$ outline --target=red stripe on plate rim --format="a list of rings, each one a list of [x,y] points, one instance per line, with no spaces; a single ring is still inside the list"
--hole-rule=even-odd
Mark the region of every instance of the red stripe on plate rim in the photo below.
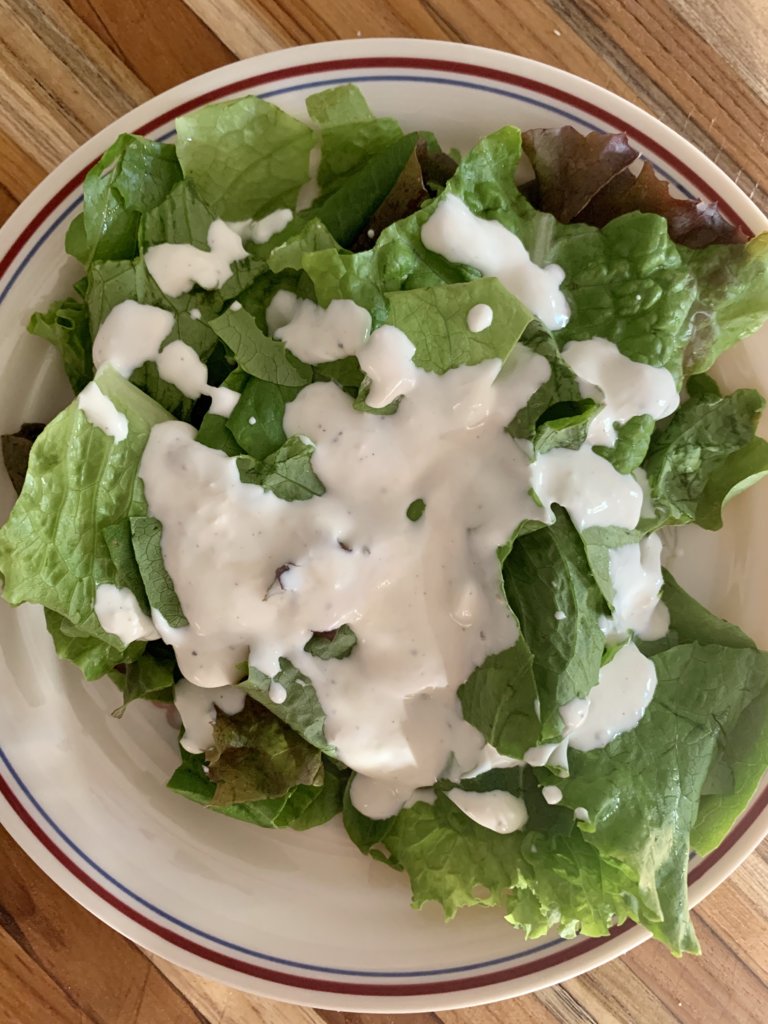
[[[540,958],[534,962],[495,970],[482,975],[428,982],[383,984],[338,981],[334,978],[313,978],[263,967],[208,948],[156,922],[120,899],[80,867],[50,836],[17,797],[6,779],[0,774],[0,792],[29,831],[70,874],[113,909],[151,933],[191,955],[236,972],[282,986],[347,995],[387,996],[414,996],[460,992],[529,977],[573,960],[638,927],[630,923],[613,929],[607,937],[570,942],[563,949]],[[717,202],[726,216],[749,232],[748,226],[716,193],[711,186],[679,158],[642,131],[592,103],[563,90],[528,77],[481,65],[441,59],[384,57],[365,57],[313,62],[251,76],[196,96],[136,129],[136,134],[147,134],[185,112],[243,90],[293,77],[336,71],[384,68],[438,71],[490,80],[541,94],[583,112],[627,134],[693,184],[702,197]],[[92,162],[65,184],[20,232],[0,261],[0,277],[4,274],[28,240],[68,196],[81,184],[84,176],[96,161]],[[737,843],[768,808],[768,788],[762,792],[716,850],[696,865],[689,873],[689,884],[698,881]]]

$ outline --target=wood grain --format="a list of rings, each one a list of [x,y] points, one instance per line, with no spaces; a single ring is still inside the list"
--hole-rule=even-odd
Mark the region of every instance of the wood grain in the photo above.
[[[768,23],[765,0],[388,0],[326,0],[310,4],[294,0],[132,0],[0,0],[0,221],[4,220],[43,176],[89,136],[143,100],[183,80],[235,59],[289,45],[356,36],[399,36],[457,40],[508,50],[580,74],[647,108],[690,139],[739,182],[763,209],[768,209],[768,163],[764,156],[768,94]],[[369,1024],[394,1018],[321,1012],[259,1000],[195,976],[144,952],[106,927],[57,889],[5,834],[0,839],[0,1024],[322,1024]],[[484,1008],[405,1016],[407,1024],[721,1024],[763,1024],[768,1018],[768,841],[694,913],[704,956],[677,961],[651,943],[594,972],[534,995]]]

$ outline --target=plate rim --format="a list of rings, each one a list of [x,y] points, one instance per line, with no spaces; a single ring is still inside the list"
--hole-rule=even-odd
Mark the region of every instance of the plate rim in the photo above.
[[[74,193],[87,170],[119,131],[150,132],[181,111],[274,80],[363,67],[429,69],[433,66],[454,72],[505,81],[529,78],[528,87],[554,91],[571,107],[593,106],[599,120],[631,125],[633,138],[646,138],[650,152],[664,151],[679,163],[686,179],[701,187],[702,196],[724,198],[724,209],[755,232],[768,227],[768,219],[724,172],[687,140],[639,107],[594,83],[548,64],[497,50],[446,41],[388,38],[342,40],[283,49],[236,61],[190,79],[146,101],[106,126],[51,171],[0,228],[0,280],[13,265],[28,241],[67,195]],[[601,940],[575,940],[589,946],[560,964],[536,968],[536,960],[520,978],[509,979],[509,968],[506,979],[487,981],[495,972],[437,991],[399,994],[397,985],[380,985],[378,993],[317,989],[301,976],[268,979],[269,970],[247,975],[217,964],[206,949],[204,958],[169,942],[135,921],[125,906],[115,911],[88,883],[83,883],[47,846],[45,834],[17,800],[4,778],[0,777],[0,823],[62,889],[115,930],[182,967],[260,995],[321,1008],[395,1012],[466,1007],[519,995],[560,982],[622,955],[648,936],[639,925],[626,926]],[[696,865],[688,888],[693,906],[735,870],[768,831],[768,789],[761,794],[765,807],[754,802],[717,850]],[[666,147],[671,144],[706,172],[706,180]],[[585,92],[606,105],[598,107],[582,96]]]

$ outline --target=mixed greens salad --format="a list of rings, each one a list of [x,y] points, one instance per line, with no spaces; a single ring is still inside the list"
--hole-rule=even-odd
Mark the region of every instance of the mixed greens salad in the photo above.
[[[352,675],[364,645],[354,620],[310,632],[300,665],[283,656],[273,672],[246,651],[232,681],[244,698],[207,707],[211,741],[183,744],[170,789],[218,812],[264,827],[308,829],[339,815],[359,849],[409,874],[415,906],[436,899],[449,917],[468,904],[496,906],[530,938],[549,931],[598,936],[628,919],[640,922],[675,953],[699,950],[686,905],[688,858],[717,848],[768,768],[768,656],[737,628],[711,615],[665,573],[661,598],[669,615],[660,634],[617,628],[616,551],[640,545],[663,528],[691,523],[718,530],[725,502],[768,473],[768,444],[754,433],[765,400],[750,388],[723,395],[707,372],[719,355],[768,319],[768,237],[747,239],[709,204],[675,198],[621,136],[500,128],[463,156],[443,151],[431,132],[404,133],[394,119],[374,117],[357,88],[344,85],[309,97],[307,124],[253,96],[208,106],[178,118],[175,145],[123,134],[85,178],[85,207],[69,228],[66,251],[85,267],[74,293],[33,316],[28,329],[57,347],[77,398],[47,426],[28,424],[2,442],[5,463],[20,496],[0,535],[0,575],[6,602],[42,604],[57,652],[94,681],[108,673],[127,704],[139,698],[171,705],[185,686],[173,645],[193,618],[169,556],[168,531],[145,494],[141,460],[158,428],[183,420],[186,442],[218,452],[216,464],[263,498],[309,508],[332,490],[314,456],[318,437],[287,433],[289,411],[300,395],[322,382],[342,392],[358,419],[402,416],[410,398],[401,391],[385,404],[374,399],[375,374],[358,350],[298,358],[269,313],[278,294],[315,319],[341,299],[368,315],[371,333],[388,324],[409,340],[418,373],[444,376],[494,360],[512,367],[522,345],[547,369],[505,429],[532,466],[551,453],[589,450],[618,476],[643,487],[643,508],[635,525],[584,525],[559,502],[530,494],[534,514],[513,523],[498,551],[498,589],[518,642],[490,654],[460,682],[457,708],[495,755],[482,770],[458,772],[450,764],[392,815],[369,817],[351,797],[353,774],[326,730],[327,710],[311,678],[343,664]],[[449,196],[471,216],[498,223],[521,242],[533,267],[560,267],[568,315],[548,325],[496,278],[425,245],[424,227]],[[637,414],[607,427],[603,444],[588,439],[605,402],[577,376],[567,345],[608,338],[623,358],[667,372],[682,400],[672,415]],[[656,689],[636,724],[597,747],[548,756],[569,734],[561,710],[587,701],[601,674],[631,643],[652,666]],[[243,243],[181,284],[160,272],[170,245],[215,252],[214,228],[223,221]],[[112,357],[120,310],[134,313],[144,306],[159,337],[154,353],[125,362]],[[455,793],[508,794],[525,805],[520,825],[503,833],[472,818]],[[134,616],[154,629],[111,632],[99,610],[99,591],[133,596]],[[163,353],[181,341],[205,369],[205,384],[191,389],[180,374],[163,374]],[[402,518],[422,530],[436,510],[416,492]],[[287,591],[292,562],[274,566],[273,589]]]

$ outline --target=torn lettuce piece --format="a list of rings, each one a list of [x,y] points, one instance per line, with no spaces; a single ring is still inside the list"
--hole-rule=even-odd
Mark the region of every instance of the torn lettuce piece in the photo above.
[[[212,802],[217,805],[236,804],[283,797],[296,785],[322,786],[324,771],[321,753],[256,700],[246,700],[243,710],[235,715],[218,714],[213,728],[214,746],[209,759],[209,779],[217,786]]]
[[[224,804],[215,801],[217,786],[204,771],[205,760],[203,755],[193,755],[180,748],[182,762],[168,782],[170,789],[219,813],[265,828],[290,828],[302,831],[324,823],[340,812],[348,773],[327,759],[323,759],[323,781],[321,786],[300,784],[293,787],[283,796],[255,801]]]
[[[98,583],[116,583],[117,574],[104,533],[105,529],[132,516],[146,515],[146,504],[138,478],[141,456],[152,426],[171,418],[160,406],[107,366],[97,375],[100,390],[128,420],[128,435],[120,444],[86,419],[75,400],[48,425],[33,446],[24,488],[6,524],[0,530],[0,574],[4,580],[3,598],[13,605],[31,601],[42,605],[66,619],[82,632],[119,648],[123,646],[117,637],[103,631],[93,608]]]
[[[317,174],[317,180],[322,192],[335,190],[351,175],[360,169],[366,162],[402,137],[402,130],[392,118],[378,118],[373,115],[358,87],[350,83],[310,95],[306,100],[307,111],[319,129],[321,158]]]
[[[540,701],[541,743],[558,742],[565,726],[558,710],[574,698],[584,698],[597,683],[604,647],[604,639],[599,622],[606,609],[602,595],[592,575],[580,536],[564,511],[559,510],[553,526],[529,533],[517,539],[504,563],[504,584],[509,603],[520,624],[521,632],[531,652],[537,693]]]
[[[766,401],[753,389],[741,389],[728,396],[717,395],[710,388],[689,398],[663,427],[657,430],[651,441],[648,455],[643,465],[648,477],[651,495],[660,523],[675,524],[694,522],[706,529],[715,530],[722,526],[722,507],[733,497],[768,474],[768,442],[755,436],[757,422]]]
[[[131,663],[125,665],[123,671],[111,671],[110,677],[121,693],[124,703],[113,711],[113,717],[121,717],[129,704],[136,700],[149,700],[161,703],[171,704],[173,700],[174,685],[177,677],[177,669],[175,660],[165,647],[157,642],[151,642],[139,657]]]
[[[263,381],[285,387],[300,388],[312,381],[312,368],[297,359],[281,342],[269,337],[261,331],[253,317],[243,308],[235,310],[231,307],[209,324],[233,354],[239,366],[248,374]]]
[[[477,728],[491,745],[503,755],[522,758],[526,751],[537,744],[540,732],[540,724],[536,709],[537,692],[532,655],[524,638],[520,636],[512,648],[488,657],[470,676],[458,692],[464,719]]]
[[[47,629],[52,638],[57,656],[76,665],[88,681],[98,680],[111,671],[118,665],[126,665],[141,656],[146,646],[145,641],[135,641],[124,648],[118,639],[111,634],[105,634],[108,639],[101,638],[84,629],[77,627],[62,615],[50,609],[45,608],[45,620]]]
[[[248,678],[238,685],[250,696],[259,702],[312,745],[327,755],[334,757],[337,751],[326,739],[324,730],[325,714],[310,680],[285,658],[280,658],[280,672],[273,677],[266,676],[251,663]]]
[[[162,524],[155,518],[149,515],[130,517],[131,540],[136,561],[151,608],[160,613],[171,628],[185,627],[189,624],[174,588],[173,582],[164,564],[162,549]]]
[[[387,297],[389,302],[389,322],[404,332],[415,347],[414,364],[430,372],[439,373],[464,365],[472,365],[494,358],[504,362],[532,319],[530,312],[493,277],[466,283],[389,293]],[[488,304],[493,311],[493,320],[485,330],[478,332],[471,331],[467,320],[470,309],[479,304]]]
[[[237,464],[241,482],[248,484],[257,484],[284,501],[304,501],[325,493],[325,488],[314,472],[311,461],[314,445],[299,437],[294,436],[287,439],[280,448],[264,457],[260,462],[247,455],[238,457]]]
[[[84,210],[72,222],[67,232],[66,243],[67,252],[88,267],[96,260],[131,259],[138,251],[138,229],[141,215],[157,205],[182,177],[175,146],[139,136],[124,134],[119,137],[87,174],[84,183]]]
[[[227,220],[258,218],[278,208],[294,208],[300,187],[309,179],[309,154],[314,142],[313,130],[262,99],[251,95],[234,100],[206,105],[176,119],[176,151],[185,177],[193,183],[202,199],[215,215]]]
[[[585,838],[609,862],[622,864],[625,875],[636,882],[639,899],[638,919],[676,953],[699,950],[687,913],[687,871],[692,831],[694,844],[704,852],[715,846],[754,791],[768,752],[768,734],[764,722],[768,655],[746,647],[737,648],[694,642],[667,649],[653,657],[658,679],[655,696],[637,727],[617,737],[605,748],[588,752],[570,751],[570,778],[559,780],[565,806],[586,808],[590,820],[581,826]],[[730,796],[717,795],[701,825],[697,826],[700,801],[712,779],[712,767],[719,760],[733,772]]]
[[[75,394],[79,393],[93,377],[92,352],[92,345],[88,312],[84,303],[79,299],[71,298],[53,302],[45,313],[34,313],[30,319],[27,328],[29,333],[42,337],[51,342],[61,355],[65,371]]]
[[[348,657],[353,651],[357,643],[357,638],[351,627],[347,624],[343,624],[337,629],[329,633],[314,633],[303,649],[321,660],[342,659]]]

